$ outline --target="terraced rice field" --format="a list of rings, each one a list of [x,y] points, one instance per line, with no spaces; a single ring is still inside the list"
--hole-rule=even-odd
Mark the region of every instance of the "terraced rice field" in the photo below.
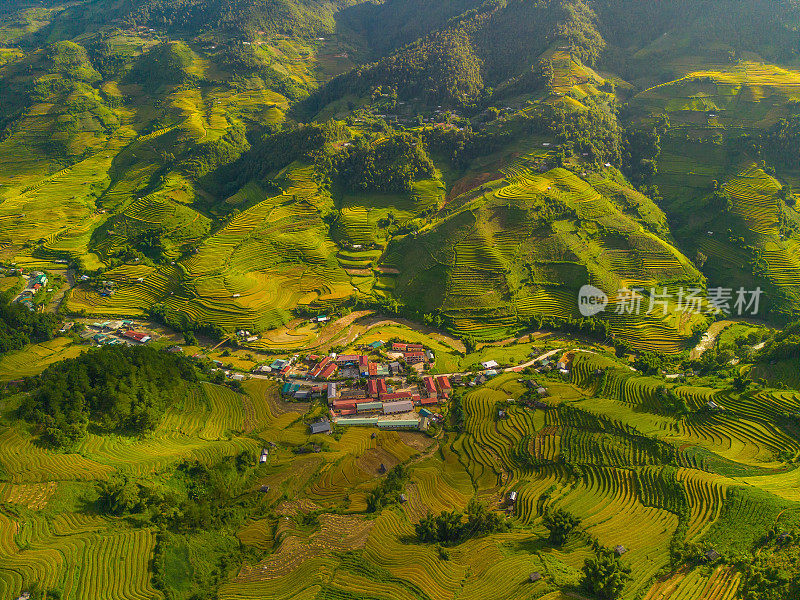
[[[637,96],[637,103],[651,110],[665,110],[679,119],[691,122],[689,116],[693,113],[712,113],[724,126],[766,128],[787,115],[788,106],[800,97],[800,76],[797,71],[766,64],[743,61],[738,64],[716,70],[706,70],[692,71],[682,78],[647,90]]]
[[[502,169],[503,179],[492,185],[492,190],[477,200],[468,195],[462,206],[457,198],[448,202],[446,218],[401,247],[408,258],[396,257],[390,246],[379,264],[399,271],[385,289],[414,303],[423,293],[423,286],[441,296],[441,308],[452,321],[456,333],[487,339],[504,337],[520,319],[545,316],[567,319],[577,316],[577,291],[587,282],[615,294],[618,289],[635,286],[658,287],[667,282],[676,289],[679,281],[689,287],[699,281],[698,271],[675,247],[651,231],[666,230],[665,214],[648,198],[600,174],[583,179],[565,169],[555,169],[542,173],[533,168],[531,155],[524,155]],[[690,323],[679,313],[617,318],[613,305],[606,314],[615,334],[635,347],[680,353],[691,333]],[[544,226],[542,213],[557,212],[554,223]]]

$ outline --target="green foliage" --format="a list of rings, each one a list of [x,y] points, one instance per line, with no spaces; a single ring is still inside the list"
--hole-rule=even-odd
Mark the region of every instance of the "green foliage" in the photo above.
[[[488,510],[485,505],[473,497],[467,507],[466,515],[455,511],[445,511],[436,516],[429,514],[421,520],[415,527],[417,539],[424,543],[435,543],[445,545],[455,545],[472,538],[491,533],[507,530],[509,525],[499,513]]]
[[[587,559],[583,568],[584,579],[583,584],[589,592],[604,600],[615,600],[621,597],[626,583],[632,579],[630,567],[623,565],[615,553],[604,551],[595,557]]]
[[[180,398],[184,383],[197,380],[195,370],[188,358],[156,350],[150,347],[107,346],[52,366],[39,375],[27,381],[30,392],[20,408],[20,415],[44,427],[46,441],[57,447],[67,447],[84,436],[89,424],[101,430],[140,435],[152,430],[158,423],[165,409]]]
[[[139,83],[152,92],[156,91],[163,86],[169,85],[178,86],[192,81],[197,78],[190,73],[189,69],[192,64],[192,52],[184,42],[164,42],[154,47],[138,60],[130,72],[128,77],[131,82]]]
[[[659,401],[669,414],[674,414],[680,416],[688,414],[690,411],[685,399],[675,394],[674,390],[664,385],[660,385],[656,390],[656,399]]]
[[[33,312],[20,303],[11,303],[9,297],[3,295],[0,299],[0,355],[13,350],[18,350],[30,343],[37,343],[51,339],[57,320],[54,314]]]
[[[664,358],[656,353],[650,352],[642,352],[637,357],[633,364],[633,367],[638,370],[647,375],[657,374],[664,366]]]
[[[749,486],[747,487],[733,487],[729,489],[718,518],[711,527],[704,538],[704,542],[715,548],[720,554],[738,556],[749,554],[766,535],[775,523],[781,512],[789,507],[788,502],[760,489]]]
[[[428,156],[420,139],[408,133],[398,133],[371,143],[362,137],[358,137],[353,145],[334,157],[330,175],[332,179],[337,178],[346,189],[353,191],[403,192],[410,192],[415,181],[432,177],[435,171],[434,164]]]
[[[537,0],[530,2],[485,2],[450,20],[446,26],[435,30],[375,63],[338,77],[329,83],[311,104],[318,108],[349,93],[365,95],[378,86],[391,86],[400,98],[422,98],[426,103],[473,106],[487,88],[527,70],[540,54],[553,44],[565,44],[580,59],[594,64],[605,44],[597,29],[594,13],[583,0]],[[403,18],[406,12],[391,5],[384,9],[385,17],[378,35],[372,11],[362,11],[363,18],[372,20],[372,25],[354,25],[358,28],[376,31],[376,35],[387,36],[383,31],[394,32],[402,26],[394,20]]]
[[[399,502],[402,491],[409,478],[409,474],[407,469],[404,465],[400,464],[390,470],[386,477],[370,492],[367,498],[367,510],[370,512],[378,512],[386,506]]]
[[[550,542],[557,546],[561,546],[566,540],[569,534],[575,529],[580,526],[580,519],[568,512],[561,509],[557,509],[546,512],[543,518],[543,525],[550,531],[549,538]]]
[[[749,565],[745,573],[744,594],[744,600],[782,600],[796,596],[800,591],[799,581],[797,575],[793,578],[787,569],[771,564],[768,560],[758,559]]]
[[[211,25],[226,35],[240,36],[244,34],[255,34],[259,29],[274,34],[282,34],[304,37],[314,37],[332,30],[332,13],[337,6],[347,3],[342,0],[318,1],[296,0],[185,0],[178,2],[171,0],[146,0],[136,3],[124,19],[131,25],[148,25],[172,31],[196,34],[205,30]]]
[[[764,349],[762,353],[762,360],[769,361],[775,361],[789,359],[797,359],[800,355],[800,321],[796,321],[788,325],[781,331],[776,334],[774,338]]]
[[[246,130],[243,124],[235,121],[224,136],[216,140],[202,143],[193,148],[182,165],[182,169],[187,176],[195,180],[205,176],[214,170],[238,160],[244,152],[248,151],[251,147],[246,136]]]

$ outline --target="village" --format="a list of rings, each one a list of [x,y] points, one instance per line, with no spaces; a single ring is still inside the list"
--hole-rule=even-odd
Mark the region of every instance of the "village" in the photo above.
[[[558,350],[534,358],[523,365],[501,367],[494,359],[483,362],[479,371],[467,373],[435,374],[430,373],[435,361],[435,353],[421,344],[376,341],[356,349],[362,353],[296,356],[273,361],[254,370],[254,376],[273,377],[283,382],[280,394],[287,400],[303,402],[323,399],[327,401],[328,415],[309,426],[312,434],[331,433],[334,426],[364,426],[382,429],[408,429],[426,431],[432,423],[441,422],[440,406],[449,400],[455,387],[476,387],[503,372],[520,372],[526,367],[537,373],[555,372],[568,375],[572,356],[568,352],[559,360],[549,360]],[[540,400],[550,394],[544,385],[528,379],[519,379],[531,392],[532,399],[528,402],[531,408],[546,409],[550,406]]]

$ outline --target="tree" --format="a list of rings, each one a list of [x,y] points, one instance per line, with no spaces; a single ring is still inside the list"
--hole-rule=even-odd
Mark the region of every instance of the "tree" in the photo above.
[[[425,517],[414,527],[418,540],[425,543],[437,543],[445,545],[454,545],[473,537],[506,530],[509,524],[497,513],[488,510],[484,504],[474,498],[468,503],[466,518],[462,513],[454,511],[445,511],[437,516],[429,514]]]
[[[565,542],[567,537],[574,529],[580,525],[580,520],[570,513],[561,509],[557,509],[554,511],[548,511],[544,516],[543,524],[550,531],[549,539],[552,544],[559,546]]]
[[[617,556],[611,552],[605,551],[599,555],[586,560],[583,569],[584,576],[583,583],[589,592],[605,600],[615,600],[620,597],[627,582],[632,579],[630,567],[622,564]]]

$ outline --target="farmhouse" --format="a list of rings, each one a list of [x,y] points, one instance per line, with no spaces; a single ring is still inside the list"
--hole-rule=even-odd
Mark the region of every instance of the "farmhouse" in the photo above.
[[[331,429],[330,421],[325,418],[310,425],[310,430],[311,434],[315,434],[330,433]]]
[[[481,365],[483,369],[495,369],[500,366],[499,365],[496,361],[492,360],[482,362]]]
[[[334,400],[332,404],[334,410],[344,411],[347,410],[356,410],[356,402],[351,400]]]

